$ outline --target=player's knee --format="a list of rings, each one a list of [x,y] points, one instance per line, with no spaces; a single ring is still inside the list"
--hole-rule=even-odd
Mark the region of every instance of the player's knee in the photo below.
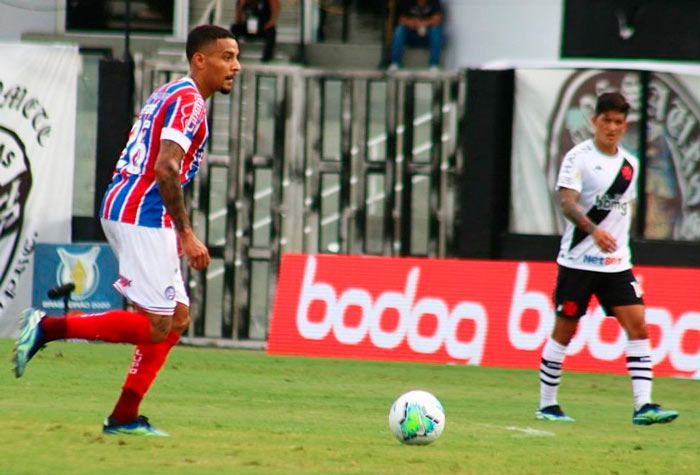
[[[646,322],[642,321],[640,322],[635,322],[627,327],[627,331],[628,335],[628,339],[633,340],[648,339],[648,331]]]
[[[552,334],[552,338],[559,343],[565,346],[569,344],[575,334],[578,324],[578,319],[559,317],[555,319],[555,325]]]

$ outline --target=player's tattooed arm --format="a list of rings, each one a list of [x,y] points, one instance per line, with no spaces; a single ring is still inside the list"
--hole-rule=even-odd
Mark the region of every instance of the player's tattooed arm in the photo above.
[[[600,228],[587,217],[583,209],[578,203],[580,192],[569,188],[559,187],[559,194],[560,205],[563,215],[572,222],[576,227],[589,234],[600,249],[604,252],[614,252],[617,248],[617,242],[613,235],[604,229]]]
[[[162,140],[160,143],[160,149],[155,163],[154,172],[160,195],[171,217],[176,228],[180,233],[191,229],[189,218],[186,208],[180,178],[180,165],[184,156],[184,150],[175,142],[168,140]]]
[[[154,169],[156,180],[161,197],[179,235],[182,251],[187,258],[190,266],[197,270],[205,268],[210,263],[210,257],[207,247],[196,237],[191,225],[185,204],[180,178],[180,168],[184,155],[183,149],[173,141],[162,140]]]
[[[563,188],[559,188],[559,195],[560,207],[563,215],[573,223],[576,227],[591,235],[597,226],[587,217],[582,208],[578,203],[580,195],[580,192],[572,189],[561,187]]]

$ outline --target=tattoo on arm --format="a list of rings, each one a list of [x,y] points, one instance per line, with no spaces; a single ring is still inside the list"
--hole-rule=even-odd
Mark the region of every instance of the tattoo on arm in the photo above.
[[[563,188],[561,188],[559,192],[561,210],[565,217],[571,221],[574,225],[586,233],[591,234],[596,229],[596,225],[588,218],[581,207],[578,203],[580,193],[574,190]]]
[[[181,232],[191,227],[184,200],[184,196],[180,180],[180,165],[184,155],[184,151],[179,145],[172,141],[166,140],[162,140],[160,144],[160,148],[154,169],[156,180],[161,197],[172,219],[177,231]]]

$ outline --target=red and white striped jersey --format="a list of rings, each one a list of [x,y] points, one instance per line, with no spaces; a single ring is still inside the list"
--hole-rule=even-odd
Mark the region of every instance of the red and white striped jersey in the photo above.
[[[185,152],[180,169],[181,184],[183,188],[193,179],[199,169],[208,137],[207,115],[205,102],[192,79],[185,77],[162,86],[153,92],[143,107],[129,134],[127,143],[118,161],[110,184],[103,198],[100,216],[105,219],[149,227],[172,227],[171,218],[162,200],[155,180],[154,167],[159,151],[161,140],[169,140],[178,144]]]

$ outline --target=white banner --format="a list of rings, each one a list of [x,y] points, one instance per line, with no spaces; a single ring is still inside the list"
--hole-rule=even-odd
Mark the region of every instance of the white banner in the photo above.
[[[34,247],[37,242],[69,243],[71,239],[71,224],[77,94],[77,83],[81,62],[77,46],[10,44],[0,44],[0,157],[0,337],[16,334],[15,317],[20,310],[31,304]]]
[[[511,178],[511,232],[527,234],[559,234],[562,230],[562,221],[553,194],[556,177],[561,159],[570,148],[593,135],[592,119],[597,95],[608,90],[619,90],[631,105],[628,129],[622,139],[622,145],[638,157],[640,124],[642,117],[642,72],[613,69],[517,69],[516,75]],[[700,68],[685,68],[682,72],[668,73],[653,71],[649,73],[646,127],[646,156],[642,157],[645,167],[644,194],[638,194],[646,203],[644,237],[648,239],[700,240],[700,83]]]

